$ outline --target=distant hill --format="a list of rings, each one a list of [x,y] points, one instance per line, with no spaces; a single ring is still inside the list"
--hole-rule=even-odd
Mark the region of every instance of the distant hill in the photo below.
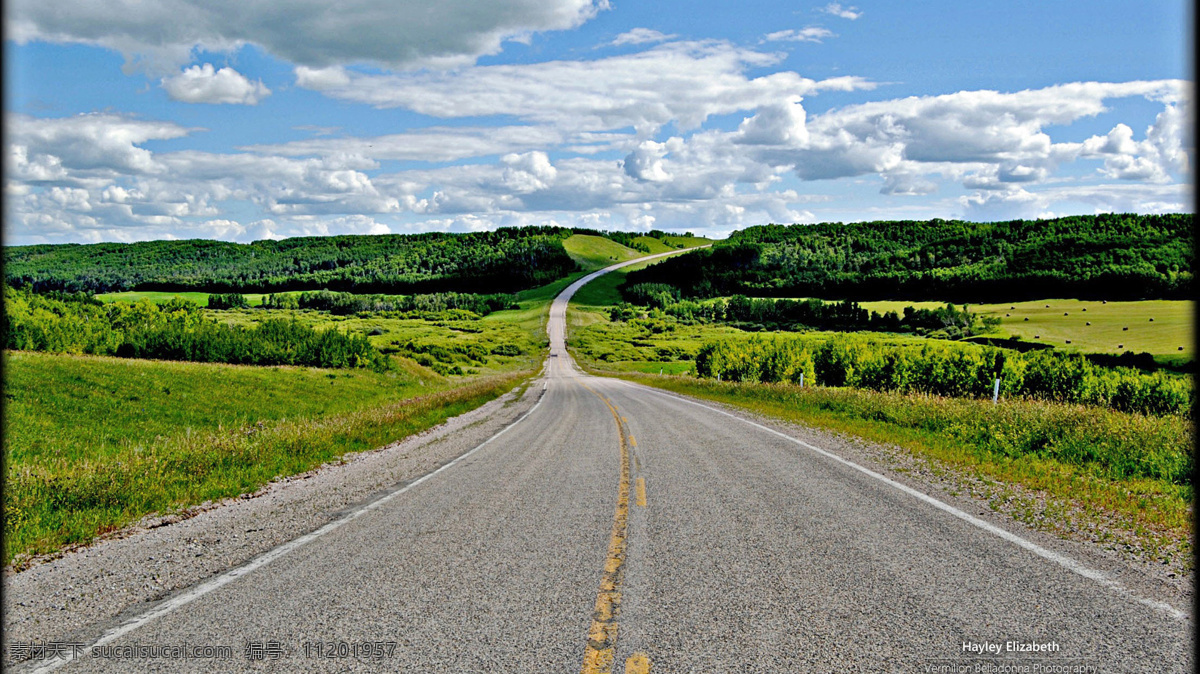
[[[567,254],[561,241],[571,230],[530,227],[461,234],[444,233],[290,238],[278,241],[266,240],[245,244],[206,240],[156,241],[126,244],[113,243],[16,246],[5,248],[5,273],[8,284],[40,291],[53,290],[100,292],[139,290],[238,292],[266,292],[324,288],[351,292],[392,293],[427,291],[510,292],[551,282],[576,270],[576,264]]]
[[[1191,299],[1194,256],[1193,214],[1146,215],[1105,214],[1044,220],[985,223],[940,220],[757,226],[738,231],[709,249],[674,258],[628,275],[627,284],[666,283],[678,287],[686,298],[734,295],[869,300],[891,299],[990,302],[1045,298],[1114,299]]]

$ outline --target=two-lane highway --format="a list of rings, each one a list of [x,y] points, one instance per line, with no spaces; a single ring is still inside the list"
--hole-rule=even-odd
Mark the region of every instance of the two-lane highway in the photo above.
[[[503,432],[436,473],[395,490],[298,541],[86,637],[94,646],[64,668],[92,671],[269,671],[564,672],[980,671],[1083,672],[1192,671],[1191,620],[1182,607],[1156,601],[1026,534],[994,525],[839,457],[838,439],[809,432],[802,439],[702,404],[622,381],[588,376],[577,370],[565,348],[567,300],[586,278],[568,288],[552,305],[548,327],[551,352],[537,405]],[[227,660],[138,657],[139,648],[175,644],[230,646],[235,656]]]

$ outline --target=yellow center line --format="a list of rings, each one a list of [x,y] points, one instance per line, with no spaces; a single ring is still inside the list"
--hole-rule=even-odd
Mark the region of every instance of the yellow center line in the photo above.
[[[583,386],[606,403],[618,427],[620,446],[620,475],[617,501],[604,572],[595,606],[583,661],[582,674],[611,674],[614,662],[623,575],[623,565],[625,556],[630,484],[630,464],[629,441],[622,419],[616,407],[604,396],[585,385]],[[634,672],[648,672],[649,663],[647,658],[645,670],[635,668]],[[630,672],[628,661],[625,671]]]
[[[632,655],[627,659],[625,667],[625,674],[648,674],[650,670],[650,662],[648,656],[644,653],[639,652]]]
[[[646,497],[645,478],[638,477],[636,484],[636,505],[642,507],[646,507]]]

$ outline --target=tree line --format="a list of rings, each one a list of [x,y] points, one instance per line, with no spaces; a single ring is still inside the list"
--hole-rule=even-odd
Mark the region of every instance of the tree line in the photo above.
[[[1194,240],[1193,214],[1103,214],[1042,220],[981,223],[958,221],[887,221],[784,226],[775,224],[746,228],[711,246],[628,274],[628,284],[663,283],[678,287],[683,298],[702,298],[742,294],[763,297],[819,297],[863,300],[898,299],[983,303],[1057,297],[1122,300],[1147,299],[1190,299],[1193,286]]]
[[[744,295],[706,300],[684,300],[678,287],[658,282],[621,286],[622,296],[631,304],[659,310],[684,322],[716,323],[721,322],[767,330],[796,330],[805,329],[839,331],[904,332],[924,334],[937,331],[951,338],[967,337],[991,330],[1001,322],[997,317],[976,315],[964,306],[960,309],[951,304],[935,309],[904,307],[902,312],[891,311],[883,312],[869,311],[854,301],[828,302],[817,299],[793,300],[789,299],[749,298]],[[627,306],[619,305],[610,310],[610,320],[626,320],[640,313]]]
[[[371,368],[384,371],[390,366],[387,357],[374,347],[364,335],[349,335],[333,329],[321,331],[293,320],[267,319],[255,328],[228,325],[206,317],[196,304],[176,298],[158,305],[150,302],[104,304],[84,294],[41,295],[5,286],[4,309],[0,330],[6,349],[92,354],[136,358],[259,365],[297,365],[331,368]]]
[[[776,336],[768,338],[756,335],[746,340],[726,340],[706,343],[695,356],[697,375],[729,381],[802,383],[903,393],[922,393],[953,397],[991,397],[995,379],[1000,379],[1000,395],[1103,406],[1141,414],[1190,416],[1194,398],[1192,379],[1160,372],[1146,373],[1134,369],[1098,367],[1081,355],[1050,351],[1022,353],[987,346],[959,343],[894,344],[852,335],[836,335],[831,338]]]
[[[639,233],[531,226],[504,228],[486,232],[327,236],[254,241],[248,244],[209,240],[153,241],[132,243],[50,244],[5,247],[5,277],[8,284],[40,292],[57,291],[97,293],[130,291],[203,291],[226,294],[326,289],[364,294],[381,293],[494,292],[509,293],[550,283],[579,269],[563,247],[562,240],[576,233],[602,236],[647,253],[650,247],[634,239],[642,235],[663,240],[669,236],[684,236],[656,230]]]
[[[53,290],[94,293],[142,290],[233,293],[328,289],[361,293],[468,292],[485,288],[492,292],[509,292],[544,285],[575,271],[578,266],[567,254],[561,240],[567,230],[528,227],[462,234],[446,233],[313,237],[267,240],[244,244],[209,240],[153,241],[133,243],[67,244],[5,247],[5,273],[8,284],[41,292]]]
[[[519,308],[514,294],[481,294],[449,292],[411,295],[360,295],[351,293],[335,292],[324,289],[319,291],[294,294],[275,294],[264,297],[262,307],[270,309],[311,309],[329,312],[336,315],[350,315],[362,312],[398,312],[425,316],[453,310],[467,311],[477,316],[484,316],[496,311]]]

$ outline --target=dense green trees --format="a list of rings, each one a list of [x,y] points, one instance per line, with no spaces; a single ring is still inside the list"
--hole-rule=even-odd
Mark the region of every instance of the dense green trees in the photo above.
[[[488,295],[450,292],[401,296],[378,295],[360,295],[322,290],[321,291],[271,295],[264,298],[263,306],[267,308],[284,309],[315,309],[339,315],[348,315],[363,312],[392,312],[432,314],[453,310],[463,310],[481,316],[497,311],[519,307],[515,296],[510,294],[492,294]]]
[[[242,244],[204,240],[18,246],[5,248],[5,273],[9,284],[38,291],[57,290],[96,292],[136,290],[239,292],[269,292],[324,288],[362,293],[440,291],[470,291],[509,292],[545,284],[573,272],[577,267],[564,250],[561,239],[572,231],[529,227],[464,234],[435,233],[404,235],[306,237]]]
[[[247,308],[249,306],[248,301],[244,295],[237,293],[230,293],[228,294],[213,294],[208,297],[207,308],[216,310],[235,309]]]
[[[1193,214],[1150,215],[1106,214],[1045,220],[986,223],[935,220],[750,227],[707,249],[671,259],[630,274],[628,284],[665,283],[678,287],[683,297],[709,297],[742,294],[751,296],[929,300],[985,302],[1056,297],[1088,299],[1182,299],[1191,298],[1194,255]]]
[[[502,228],[491,232],[311,237],[258,241],[248,244],[203,240],[14,246],[5,248],[5,273],[8,284],[44,292],[51,290],[94,293],[134,290],[189,291],[236,293],[327,289],[359,293],[513,292],[550,283],[578,269],[564,248],[561,240],[575,233],[596,234],[649,253],[649,246],[633,240],[642,234],[553,227]],[[668,235],[658,230],[645,234],[660,239]]]
[[[1121,368],[1099,368],[1081,355],[1049,351],[1022,353],[985,346],[949,343],[897,344],[851,335],[839,335],[829,338],[790,336],[711,342],[703,346],[695,358],[697,375],[729,381],[773,382],[800,382],[830,386],[843,386],[904,393],[916,392],[955,397],[982,397],[992,395],[994,379],[999,378],[1001,396],[1015,396],[1112,407],[1122,411],[1159,415],[1190,415],[1195,391],[1190,378]]]
[[[347,335],[335,330],[319,331],[292,320],[268,319],[254,329],[220,323],[206,317],[195,304],[177,299],[158,305],[148,302],[103,304],[79,297],[54,298],[5,287],[2,333],[4,348],[11,349],[94,354],[136,358],[262,365],[298,365],[341,368],[369,367],[380,370],[387,369],[389,361],[362,335]]]
[[[950,303],[938,309],[905,307],[903,313],[867,311],[854,301],[826,302],[816,299],[799,300],[760,298],[749,298],[743,295],[700,301],[680,299],[681,291],[673,285],[658,283],[642,283],[621,288],[622,296],[631,303],[659,310],[666,314],[688,322],[723,322],[760,329],[778,330],[815,329],[819,330],[934,333],[953,338],[967,337],[988,331],[999,323],[999,318],[977,316],[964,307],[960,310]],[[621,320],[636,313],[621,306],[609,313],[612,320]]]

